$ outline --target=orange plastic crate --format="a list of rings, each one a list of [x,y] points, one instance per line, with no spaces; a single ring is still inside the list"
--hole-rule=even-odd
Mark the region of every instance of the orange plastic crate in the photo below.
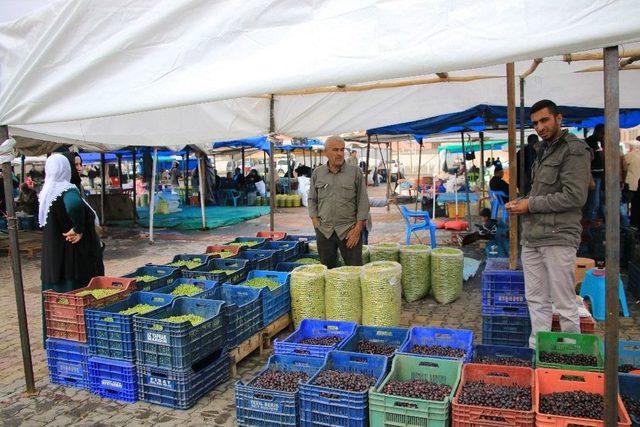
[[[536,369],[535,374],[535,385],[534,408],[536,415],[536,426],[541,427],[556,427],[581,426],[604,427],[605,423],[601,420],[588,419],[546,414],[540,412],[540,396],[555,392],[582,391],[594,393],[604,394],[605,377],[603,373],[580,371],[561,370],[549,369]],[[617,396],[618,405],[618,426],[630,426],[631,422],[628,414],[619,395]]]
[[[281,240],[285,238],[287,234],[286,232],[274,231],[273,232],[269,231],[261,231],[256,234],[256,237],[269,239],[273,241],[277,241]]]
[[[238,252],[243,248],[239,246],[227,245],[209,245],[211,246],[207,246],[205,253],[210,254],[217,252],[218,252],[226,251],[234,253],[232,254],[237,256]]]
[[[135,279],[129,278],[120,278],[99,276],[91,279],[89,285],[71,292],[61,293],[50,290],[43,292],[45,311],[45,319],[47,330],[47,336],[51,338],[59,338],[81,342],[87,342],[84,312],[86,308],[97,308],[112,304],[126,298],[137,289]],[[101,299],[97,299],[91,295],[77,296],[81,292],[95,289],[116,289],[120,291]]]
[[[531,411],[524,411],[459,404],[458,400],[465,383],[472,381],[483,381],[487,383],[499,385],[515,385],[532,387],[532,404],[535,393],[534,384],[534,370],[527,367],[475,364],[471,363],[463,366],[461,380],[452,403],[452,426],[496,426],[533,427],[535,423],[535,413],[532,406]],[[492,375],[498,374],[503,376]]]

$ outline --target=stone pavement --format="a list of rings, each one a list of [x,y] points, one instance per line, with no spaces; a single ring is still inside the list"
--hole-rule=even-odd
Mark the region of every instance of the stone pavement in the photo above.
[[[202,399],[191,410],[181,411],[141,402],[126,404],[98,397],[87,391],[53,385],[49,383],[46,361],[41,342],[40,289],[39,270],[41,261],[37,257],[32,260],[22,259],[25,289],[34,367],[38,394],[33,397],[23,397],[24,384],[10,263],[7,258],[0,258],[0,324],[6,325],[0,331],[0,402],[0,426],[65,426],[69,425],[116,426],[158,425],[163,426],[235,425],[234,379],[220,386]],[[107,274],[116,276],[134,271],[136,267],[149,263],[166,263],[177,253],[201,253],[207,244],[224,241],[240,235],[253,236],[258,231],[268,229],[269,220],[267,216],[236,225],[207,232],[197,232],[186,234],[158,231],[155,245],[150,245],[139,236],[140,230],[127,229],[109,230],[105,260]],[[430,297],[421,301],[403,304],[402,325],[423,325],[473,329],[478,343],[481,339],[481,302],[479,275],[465,283],[462,297],[453,303],[441,306]],[[404,241],[404,224],[396,207],[392,206],[389,212],[384,208],[372,208],[374,227],[369,243],[384,241],[399,242]],[[276,215],[276,229],[296,234],[307,234],[311,231],[305,209],[283,209]],[[640,311],[635,304],[631,309],[632,318],[621,318],[621,339],[640,339]],[[243,381],[251,378],[265,363],[267,355],[262,358],[256,354],[249,357],[238,365],[238,375]],[[478,257],[478,247],[464,248],[468,255]],[[447,233],[438,232],[439,239],[447,239]],[[600,334],[604,326],[601,322],[598,326]]]

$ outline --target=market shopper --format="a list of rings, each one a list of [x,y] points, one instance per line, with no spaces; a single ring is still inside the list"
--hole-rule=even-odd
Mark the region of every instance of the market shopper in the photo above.
[[[531,347],[535,347],[535,336],[538,331],[550,331],[552,321],[552,303],[559,315],[562,332],[580,332],[578,309],[575,298],[575,270],[576,250],[580,243],[582,208],[586,200],[591,177],[590,168],[591,154],[586,143],[561,128],[562,116],[554,102],[547,100],[540,100],[531,107],[530,116],[534,128],[542,140],[532,171],[532,187],[528,198],[511,201],[506,206],[510,215],[522,215],[522,261],[524,273],[526,295],[532,326],[532,331],[529,342]]]
[[[640,136],[638,136],[635,143],[631,145],[631,151],[624,157],[626,175],[625,176],[625,180],[627,191],[626,195],[631,205],[630,214],[630,222],[632,226],[640,227]]]
[[[321,262],[329,268],[334,268],[337,264],[337,254],[339,250],[346,265],[362,265],[362,241],[361,234],[366,225],[370,210],[365,179],[360,169],[345,162],[345,144],[343,139],[338,136],[331,136],[326,140],[324,152],[328,162],[315,169],[312,175],[308,199],[308,210],[316,233],[318,250]]]
[[[587,219],[594,220],[599,217],[603,217],[602,212],[602,181],[604,170],[604,124],[596,125],[592,134],[584,140],[590,148],[592,154],[591,161],[591,171],[592,179],[588,195],[587,202],[584,208],[584,214]]]

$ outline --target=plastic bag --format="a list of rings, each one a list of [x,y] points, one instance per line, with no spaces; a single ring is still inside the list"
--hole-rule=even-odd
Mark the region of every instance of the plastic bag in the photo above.
[[[326,266],[319,264],[312,264],[310,265],[303,265],[296,268],[291,272],[290,286],[291,292],[291,300],[292,314],[294,325],[297,328],[301,321],[306,318],[325,319],[325,273],[327,270]]]
[[[399,262],[399,244],[395,243],[379,243],[374,245],[369,245],[370,257],[370,262],[383,261],[390,261]]]
[[[401,246],[400,251],[400,263],[402,267],[402,288],[405,299],[409,302],[417,301],[427,295],[430,289],[431,283],[431,265],[430,260],[431,250],[429,246],[425,245],[410,245],[408,246]]]
[[[362,324],[372,326],[397,326],[400,321],[402,300],[401,299],[402,289],[401,284],[402,268],[399,263],[391,261],[376,261],[368,264],[362,267],[361,278],[362,300]]]
[[[325,309],[326,319],[331,320],[354,321],[352,322],[360,323],[362,319],[362,300],[360,278],[362,267],[356,266],[345,266],[325,271]]]
[[[463,282],[463,275],[464,259],[462,250],[452,248],[436,248],[431,253],[431,278],[432,294],[438,303],[445,304],[455,301],[461,295]]]

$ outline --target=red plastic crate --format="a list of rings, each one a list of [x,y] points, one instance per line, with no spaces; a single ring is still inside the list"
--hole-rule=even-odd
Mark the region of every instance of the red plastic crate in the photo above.
[[[112,304],[126,298],[137,289],[135,279],[129,278],[121,278],[100,276],[92,278],[89,285],[71,292],[61,293],[50,290],[43,292],[45,311],[45,318],[47,330],[47,336],[51,338],[58,338],[82,342],[87,342],[85,323],[85,308],[97,308]],[[101,299],[97,299],[91,295],[77,296],[81,292],[95,289],[118,289],[119,292]]]
[[[581,333],[586,334],[595,334],[595,328],[596,324],[595,320],[591,317],[580,317],[580,327]],[[552,331],[557,332],[561,331],[559,320],[559,316],[557,314],[553,314]]]
[[[604,421],[592,419],[578,418],[557,415],[553,415],[541,413],[539,408],[541,395],[550,394],[554,392],[581,391],[604,394],[604,387],[605,377],[603,373],[581,371],[561,370],[540,368],[535,370],[535,385],[534,408],[536,415],[536,426],[543,427],[556,427],[581,426],[604,427]],[[618,396],[618,426],[630,426],[631,422],[628,414],[619,395]]]
[[[273,231],[261,231],[256,234],[256,237],[265,238],[269,239],[273,241],[278,241],[283,239],[287,236],[287,232]]]
[[[526,427],[535,425],[535,413],[532,406],[531,411],[524,411],[459,404],[458,400],[464,385],[470,381],[477,381],[504,386],[509,385],[530,386],[532,391],[532,404],[535,395],[534,382],[534,370],[527,367],[488,365],[471,363],[463,366],[461,380],[452,403],[452,426],[503,426]]]
[[[232,254],[237,256],[238,252],[243,248],[239,246],[227,245],[209,245],[211,246],[207,246],[205,253],[210,254],[217,252],[227,251],[232,253]]]

